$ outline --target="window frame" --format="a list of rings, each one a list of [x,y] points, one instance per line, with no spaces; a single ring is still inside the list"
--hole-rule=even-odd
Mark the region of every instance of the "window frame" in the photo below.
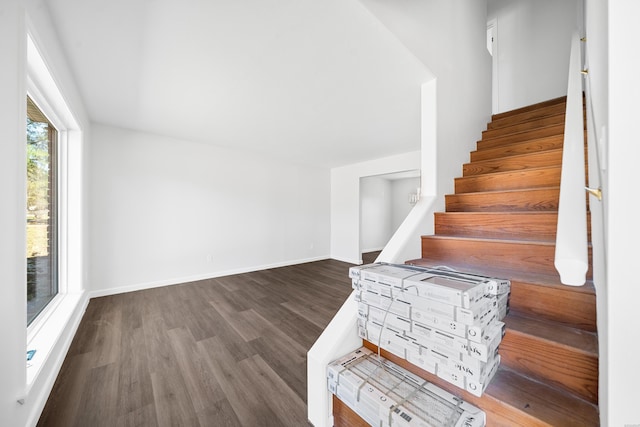
[[[49,142],[50,146],[49,151],[50,156],[49,165],[51,172],[49,179],[50,190],[50,194],[53,194],[54,199],[49,206],[49,219],[51,227],[49,246],[49,258],[50,263],[49,270],[50,275],[56,290],[55,296],[44,305],[29,323],[29,317],[27,312],[27,328],[46,311],[48,306],[53,303],[60,292],[60,252],[62,248],[60,237],[60,227],[59,221],[62,216],[60,210],[62,205],[60,198],[60,185],[62,170],[60,165],[64,165],[60,158],[60,133],[57,126],[50,120],[48,115],[43,110],[37,101],[33,99],[28,90],[27,97],[45,118],[53,130],[49,129]]]
[[[67,204],[65,188],[63,184],[66,180],[67,161],[63,155],[65,151],[63,140],[66,129],[57,117],[54,110],[49,104],[31,78],[27,78],[27,95],[46,117],[56,130],[57,159],[55,159],[57,172],[55,180],[56,190],[56,232],[57,256],[56,254],[57,293],[35,317],[27,327],[27,334],[28,340],[41,329],[42,325],[50,316],[52,311],[56,309],[67,292],[66,279],[64,273],[65,269],[62,261],[67,250],[67,243],[62,228],[62,223],[67,215],[66,208]]]
[[[88,302],[87,294],[84,284],[85,278],[83,241],[84,231],[83,199],[83,131],[63,94],[53,71],[49,68],[47,58],[38,47],[34,35],[34,29],[28,25],[26,38],[27,50],[26,93],[58,131],[58,293],[27,327],[26,298],[25,286],[25,311],[24,318],[27,335],[26,351],[36,349],[33,358],[27,363],[25,392],[27,396],[51,354],[57,354],[54,350],[69,339],[67,332],[69,328],[77,327],[80,318],[77,314],[84,311]]]

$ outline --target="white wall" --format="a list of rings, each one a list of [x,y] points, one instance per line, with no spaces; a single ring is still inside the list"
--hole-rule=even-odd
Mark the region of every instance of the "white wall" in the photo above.
[[[26,133],[24,103],[26,96],[25,76],[26,64],[26,36],[24,22],[24,14],[19,1],[10,0],[2,2],[0,9],[0,57],[5,58],[16,58],[16,61],[4,61],[0,69],[0,112],[0,131],[2,135],[0,146],[0,198],[3,202],[3,207],[0,211],[0,264],[0,281],[3,285],[0,289],[0,341],[4,345],[0,355],[0,425],[24,425],[27,415],[26,409],[15,402],[24,392],[26,383],[25,353],[26,349],[26,300],[25,296],[26,282],[25,274],[26,268],[26,240],[24,207],[26,204],[24,162],[27,148],[17,141],[23,141]]]
[[[573,0],[490,0],[488,4],[487,20],[496,19],[497,25],[497,44],[498,88],[497,113],[566,95],[569,51],[571,34],[578,28],[578,0]]]
[[[491,59],[486,47],[486,0],[406,0],[398,2],[383,2],[375,0],[359,0],[385,25],[400,39],[407,48],[431,70],[437,81],[437,148],[434,152],[437,157],[437,194],[441,195],[453,192],[453,179],[461,174],[461,165],[468,160],[469,152],[475,149],[475,142],[481,138],[481,131],[485,129],[491,114]],[[435,183],[423,182],[426,189]],[[426,150],[423,142],[422,150]]]
[[[585,24],[587,43],[585,43],[586,65],[589,70],[588,79],[585,79],[585,89],[592,99],[586,110],[594,113],[588,115],[589,161],[589,186],[593,188],[602,187],[604,196],[602,203],[590,196],[591,228],[593,255],[593,272],[597,298],[597,320],[599,344],[599,404],[601,425],[619,425],[620,423],[609,424],[610,414],[610,391],[626,394],[634,391],[625,381],[619,381],[619,386],[611,387],[609,383],[609,315],[608,311],[606,258],[607,244],[605,237],[607,235],[604,205],[609,199],[609,187],[606,180],[607,174],[606,168],[599,173],[595,161],[597,157],[593,147],[603,148],[602,154],[606,153],[607,134],[609,123],[608,113],[609,109],[608,88],[608,1],[588,0],[585,4]],[[615,413],[619,413],[627,408],[615,407]],[[612,309],[614,316],[617,310]],[[600,175],[604,179],[600,183]]]
[[[392,203],[391,182],[386,179],[378,177],[365,177],[360,179],[360,214],[361,218],[360,227],[360,251],[364,253],[382,249],[392,235]]]
[[[415,194],[420,184],[420,180],[419,176],[414,178],[409,178],[393,180],[390,182],[391,186],[390,192],[391,194],[391,229],[392,233],[395,232],[410,212],[414,205],[409,202],[409,194]]]
[[[361,264],[360,239],[360,179],[363,177],[403,171],[420,169],[420,152],[416,151],[403,154],[331,169],[331,258],[355,264]]]
[[[606,285],[608,311],[605,342],[600,337],[600,344],[608,347],[606,372],[602,372],[601,381],[605,381],[608,387],[607,406],[603,415],[603,426],[639,425],[640,421],[639,402],[640,371],[637,367],[638,356],[636,343],[640,342],[640,330],[634,326],[638,324],[637,308],[640,297],[640,288],[637,284],[637,249],[633,249],[640,238],[634,199],[637,192],[637,162],[640,157],[640,146],[637,142],[638,104],[640,97],[640,88],[637,83],[640,60],[637,47],[637,31],[640,14],[640,3],[635,0],[608,1],[608,11],[601,17],[593,17],[600,25],[593,25],[586,42],[598,46],[608,42],[608,72],[604,61],[598,64],[592,61],[589,68],[598,67],[596,86],[608,87],[608,109],[598,111],[599,125],[608,128],[606,158],[607,178],[603,189],[605,202],[607,272]],[[589,0],[587,12],[598,13],[603,7]],[[595,29],[608,29],[608,39],[606,34]],[[600,51],[601,58],[606,58],[605,52]]]
[[[92,198],[91,235],[92,289],[94,295],[137,289],[262,268],[325,258],[329,257],[329,170],[272,162],[260,157],[201,144],[101,125],[93,125],[93,147],[91,160]]]
[[[82,128],[88,129],[85,111],[64,58],[44,2],[36,0],[31,1],[7,0],[0,3],[0,55],[3,59],[0,71],[0,125],[2,136],[0,146],[0,198],[2,205],[0,212],[0,281],[2,285],[0,289],[0,340],[2,346],[0,360],[0,426],[16,426],[35,425],[61,365],[78,323],[68,323],[59,336],[50,338],[53,343],[49,355],[31,386],[27,389],[25,356],[27,341],[26,314],[26,261],[25,257],[26,233],[26,192],[25,146],[27,47],[26,40],[28,28],[68,105]],[[79,252],[72,264],[74,281],[87,276],[86,253],[87,234],[83,233],[84,222],[71,224],[69,234],[79,242]],[[74,218],[84,220],[86,213],[86,188],[79,187],[80,198],[73,213]],[[78,305],[71,315],[77,320],[82,313],[82,306]],[[86,182],[81,165],[76,171],[80,180]],[[76,160],[83,162],[83,152],[76,150],[73,154],[80,156]],[[82,294],[85,283],[79,283],[75,290]],[[18,398],[25,398],[24,405],[17,403]],[[83,145],[89,144],[85,137]]]

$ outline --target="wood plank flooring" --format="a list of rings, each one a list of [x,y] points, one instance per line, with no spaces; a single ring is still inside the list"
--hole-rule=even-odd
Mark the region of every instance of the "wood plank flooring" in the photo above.
[[[97,298],[91,300],[38,423],[39,427],[157,426],[308,426],[306,398],[306,354],[351,291],[348,269],[350,264],[332,260],[327,260],[293,266]]]

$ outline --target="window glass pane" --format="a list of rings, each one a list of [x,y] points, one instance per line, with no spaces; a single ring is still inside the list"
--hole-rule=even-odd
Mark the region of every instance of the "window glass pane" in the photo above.
[[[58,253],[57,224],[57,131],[32,101],[27,97],[27,225],[27,324],[31,323],[42,310],[58,293],[57,257]]]

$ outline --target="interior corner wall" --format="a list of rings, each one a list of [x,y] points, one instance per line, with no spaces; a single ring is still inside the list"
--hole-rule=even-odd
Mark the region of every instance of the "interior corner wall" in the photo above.
[[[397,155],[335,168],[331,169],[331,233],[330,250],[331,258],[354,264],[361,264],[360,239],[360,179],[364,177],[420,169],[421,157],[420,150]]]
[[[486,19],[496,19],[497,23],[498,87],[497,113],[566,95],[571,35],[579,28],[579,0],[535,0],[490,0]]]
[[[391,184],[389,180],[379,177],[366,177],[360,179],[360,213],[361,217],[360,228],[360,252],[370,252],[382,249],[392,235],[391,223],[392,215],[392,203]]]
[[[476,141],[480,140],[491,114],[491,58],[486,48],[487,0],[426,0],[406,2],[383,2],[375,0],[359,0],[433,73],[437,82],[437,147],[435,151],[437,158],[437,195],[453,193],[453,179],[461,174],[461,165],[468,161],[470,151],[474,150]],[[426,189],[434,183],[423,183]],[[423,173],[423,181],[428,176]]]
[[[327,258],[329,253],[329,169],[283,164],[253,155],[220,148],[214,146],[107,126],[94,124],[92,131],[91,177],[92,181],[91,232],[92,295],[101,295],[195,280]]]

